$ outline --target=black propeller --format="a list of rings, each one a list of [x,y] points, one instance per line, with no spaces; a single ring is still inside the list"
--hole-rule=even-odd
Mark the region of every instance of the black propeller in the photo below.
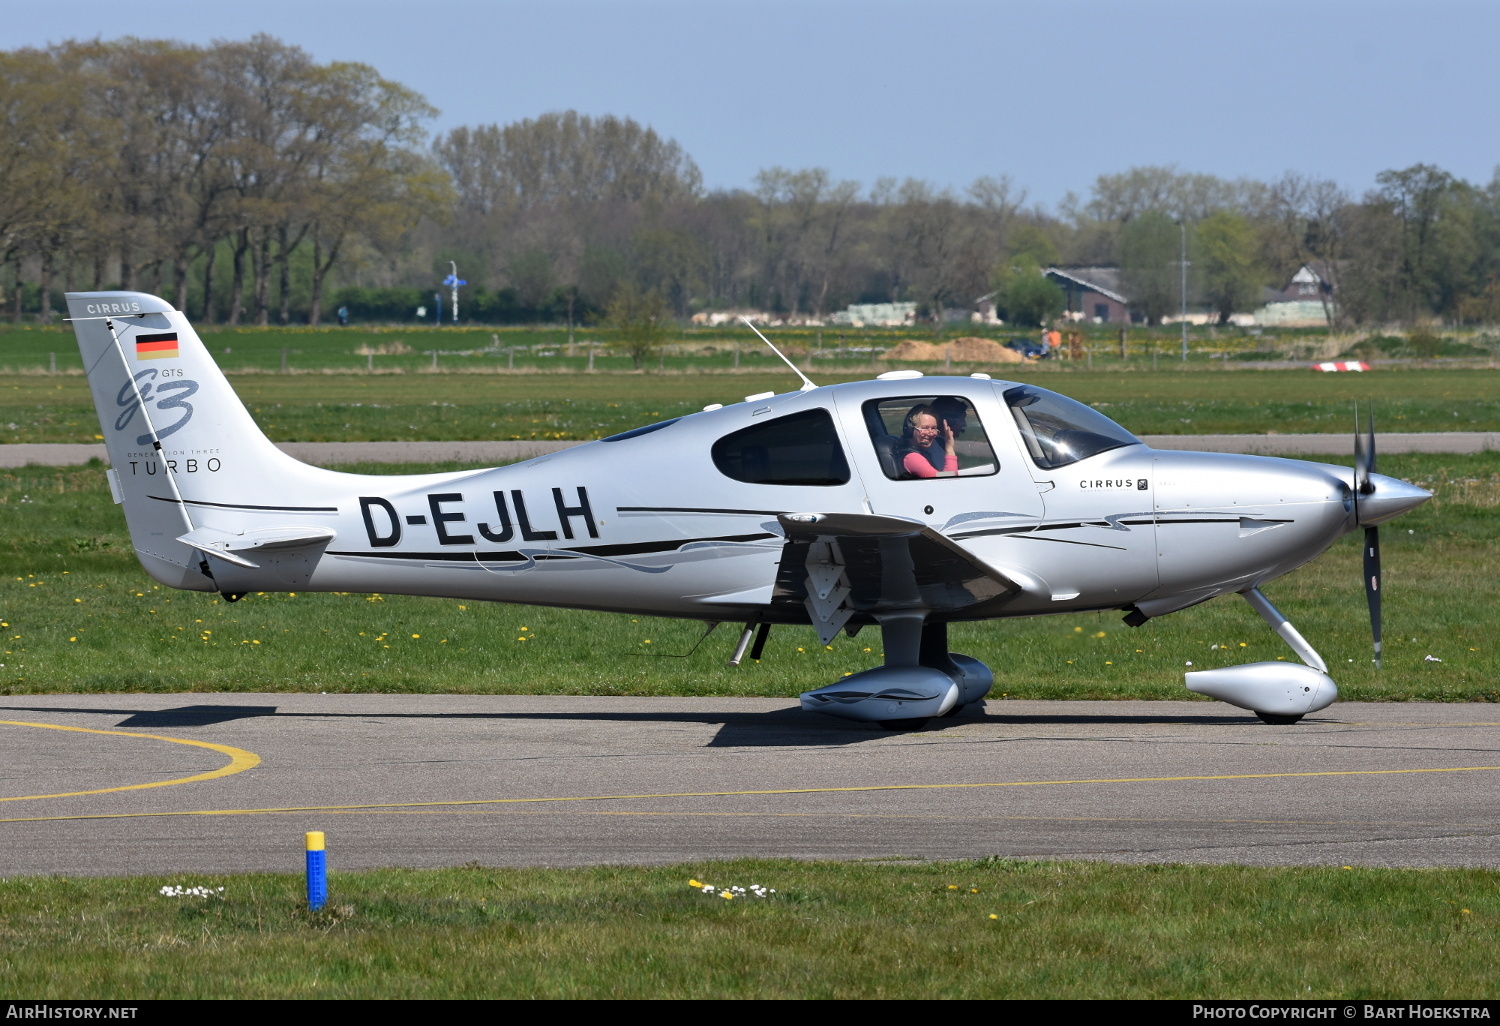
[[[1375,662],[1377,669],[1381,667],[1382,647],[1380,579],[1381,573],[1378,525],[1364,527],[1363,568],[1364,586],[1369,610],[1373,639]],[[1355,440],[1355,480],[1354,497],[1356,521],[1361,521],[1359,506],[1361,498],[1375,493],[1375,483],[1370,479],[1376,468],[1375,416],[1371,409],[1367,436],[1361,434],[1358,413],[1356,407]]]

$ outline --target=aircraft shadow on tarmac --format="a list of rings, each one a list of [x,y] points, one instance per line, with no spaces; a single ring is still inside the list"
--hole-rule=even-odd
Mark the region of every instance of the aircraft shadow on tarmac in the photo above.
[[[706,747],[823,747],[855,744],[895,735],[877,726],[809,714],[795,708],[752,713],[731,712],[639,712],[635,711],[398,713],[364,712],[286,712],[273,705],[197,704],[157,710],[4,706],[0,708],[19,712],[68,713],[126,717],[111,726],[121,729],[205,727],[239,720],[271,717],[281,719],[440,720],[551,721],[720,724],[720,730]],[[1202,715],[1080,714],[1003,715],[981,710],[967,710],[956,717],[931,720],[922,733],[940,733],[945,729],[981,723],[1036,727],[1073,725],[1118,726],[1158,724],[1175,724],[1199,726],[1253,725],[1248,715],[1225,715],[1206,710]]]

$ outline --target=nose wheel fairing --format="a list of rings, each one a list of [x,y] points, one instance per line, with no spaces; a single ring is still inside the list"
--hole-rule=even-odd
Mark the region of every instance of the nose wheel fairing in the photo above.
[[[1297,717],[1326,708],[1338,698],[1337,685],[1327,674],[1310,666],[1283,662],[1260,662],[1185,673],[1185,683],[1188,690],[1264,715]]]
[[[1328,707],[1338,698],[1337,685],[1328,675],[1325,661],[1267,598],[1255,587],[1242,593],[1246,600],[1301,659],[1303,663],[1261,662],[1185,673],[1185,684],[1188,690],[1255,712],[1267,723],[1293,724],[1304,715]]]

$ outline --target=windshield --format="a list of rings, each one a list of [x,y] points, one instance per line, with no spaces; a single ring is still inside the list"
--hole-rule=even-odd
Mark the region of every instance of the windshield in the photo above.
[[[1048,390],[1026,385],[1012,388],[1004,392],[1004,398],[1015,420],[1028,451],[1036,465],[1043,469],[1056,469],[1118,447],[1142,443],[1138,439],[1103,415],[1083,404]]]

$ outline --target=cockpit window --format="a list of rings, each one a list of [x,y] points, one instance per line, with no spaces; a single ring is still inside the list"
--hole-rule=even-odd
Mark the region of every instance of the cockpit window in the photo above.
[[[883,473],[892,480],[912,480],[937,477],[982,476],[997,473],[998,464],[984,428],[969,399],[948,395],[926,395],[866,401],[862,409]],[[953,453],[949,458],[945,427],[952,431]]]
[[[1043,469],[1059,468],[1115,448],[1141,443],[1137,438],[1103,415],[1081,403],[1044,389],[1025,384],[1004,391],[1004,398],[1017,424],[1024,444],[1037,466]]]
[[[842,485],[850,480],[849,467],[830,414],[819,408],[756,424],[720,438],[712,447],[712,458],[717,468],[728,477],[743,482],[760,484],[818,486]]]

